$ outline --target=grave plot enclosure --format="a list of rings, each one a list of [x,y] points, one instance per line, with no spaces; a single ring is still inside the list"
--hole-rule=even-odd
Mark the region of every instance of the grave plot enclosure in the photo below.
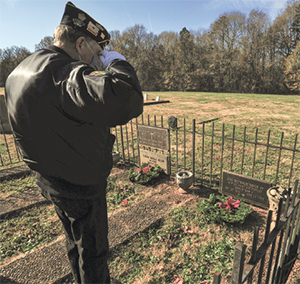
[[[169,174],[173,175],[182,170],[190,170],[194,175],[194,183],[221,191],[222,172],[225,171],[259,180],[274,185],[278,184],[289,189],[298,177],[300,179],[300,149],[298,141],[298,134],[292,137],[284,137],[284,133],[260,132],[258,128],[250,129],[211,122],[198,122],[194,120],[187,122],[185,118],[178,120],[178,128],[170,129],[167,122],[167,118],[162,117],[146,117],[142,116],[131,121],[126,125],[117,127],[111,131],[116,135],[115,149],[119,151],[123,160],[134,163],[140,163],[140,148],[146,151],[151,151],[168,157]],[[166,132],[169,131],[169,145],[167,146]],[[145,129],[151,129],[151,131],[145,132]],[[142,135],[139,135],[139,128]]]

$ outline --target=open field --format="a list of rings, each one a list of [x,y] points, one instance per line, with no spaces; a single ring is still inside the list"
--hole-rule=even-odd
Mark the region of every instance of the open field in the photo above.
[[[198,122],[216,118],[220,118],[215,123],[222,123],[234,125],[241,127],[258,128],[262,131],[283,132],[287,135],[294,135],[300,132],[300,96],[261,95],[251,94],[219,93],[176,92],[152,92],[148,93],[148,101],[155,100],[158,95],[161,100],[169,100],[171,103],[144,106],[144,115],[152,115],[168,117],[172,115],[179,118],[186,118],[188,122],[195,118]]]
[[[224,123],[234,125],[241,127],[257,127],[263,131],[282,132],[292,135],[300,132],[300,96],[274,95],[241,94],[231,93],[211,93],[189,92],[143,92],[148,94],[148,101],[155,100],[158,95],[161,100],[169,100],[170,103],[145,106],[143,114],[153,116],[161,116],[168,117],[172,115],[179,118],[185,118],[188,120],[196,119],[198,122],[211,119],[218,118],[217,123]],[[4,88],[0,88],[0,94],[4,94]]]

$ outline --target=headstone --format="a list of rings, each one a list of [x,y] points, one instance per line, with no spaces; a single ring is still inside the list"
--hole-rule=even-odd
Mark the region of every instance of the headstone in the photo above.
[[[169,125],[171,129],[177,129],[177,118],[173,116],[170,116],[168,119],[168,125]]]
[[[7,108],[5,99],[4,95],[0,95],[0,133],[2,133],[11,134],[12,132],[9,122]]]
[[[152,147],[157,149],[168,150],[169,150],[169,138],[168,129],[161,128],[148,126],[144,125],[138,125],[138,138],[139,144],[146,146]]]
[[[264,208],[268,208],[268,201],[267,190],[272,187],[272,183],[250,177],[248,177],[223,170],[222,175],[222,184],[221,189],[223,194],[236,197],[236,198],[240,198],[247,202]]]
[[[164,155],[149,151],[141,149],[140,150],[140,160],[141,164],[146,163],[147,163],[154,166],[159,166],[166,172],[164,173],[169,173],[168,168],[169,163],[168,162],[168,157]]]
[[[159,101],[160,99],[160,97],[158,95],[156,98],[156,101]]]
[[[145,101],[148,100],[148,94],[145,93],[144,95],[144,99]]]

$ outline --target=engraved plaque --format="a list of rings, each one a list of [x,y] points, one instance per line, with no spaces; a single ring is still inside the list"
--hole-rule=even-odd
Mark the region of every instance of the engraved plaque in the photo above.
[[[168,129],[166,129],[154,127],[142,125],[138,125],[138,136],[139,144],[146,146],[153,147],[159,149],[165,150],[169,150],[169,140]]]
[[[222,177],[222,188],[221,186],[222,193],[228,195],[243,199],[245,201],[250,203],[264,208],[268,208],[268,202],[267,191],[272,185],[271,183],[253,178],[244,176],[223,170]]]
[[[141,164],[146,163],[150,164],[151,165],[159,166],[166,172],[164,173],[169,173],[168,168],[168,157],[164,155],[149,151],[141,149],[140,150],[140,156]]]

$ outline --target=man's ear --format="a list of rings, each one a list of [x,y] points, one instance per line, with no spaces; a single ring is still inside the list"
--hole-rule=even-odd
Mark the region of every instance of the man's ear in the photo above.
[[[76,50],[81,50],[81,48],[82,48],[85,41],[85,38],[82,36],[80,37],[76,40],[76,45],[75,43],[76,47]]]

